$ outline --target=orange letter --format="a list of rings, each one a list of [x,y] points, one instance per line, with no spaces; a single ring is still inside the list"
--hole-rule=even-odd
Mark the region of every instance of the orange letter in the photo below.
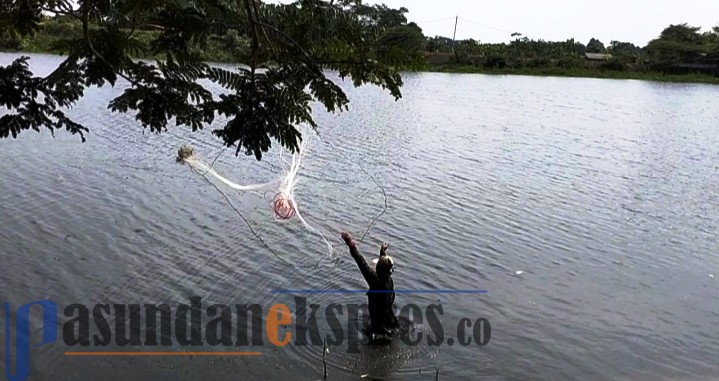
[[[269,341],[276,346],[285,346],[291,341],[291,332],[287,332],[284,337],[284,340],[280,341],[278,329],[279,329],[279,325],[287,325],[291,324],[291,317],[289,308],[283,304],[275,304],[269,309],[267,316],[267,333]]]

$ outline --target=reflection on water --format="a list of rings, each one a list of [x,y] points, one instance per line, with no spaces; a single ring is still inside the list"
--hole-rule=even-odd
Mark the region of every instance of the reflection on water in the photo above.
[[[492,324],[491,342],[485,346],[363,347],[358,355],[333,347],[326,356],[331,378],[434,379],[436,366],[442,379],[621,379],[648,380],[707,379],[716,374],[719,336],[712,334],[719,316],[718,287],[717,234],[719,223],[719,106],[719,88],[713,86],[660,84],[639,81],[440,74],[406,74],[403,100],[397,102],[377,88],[345,86],[352,102],[350,112],[337,116],[316,113],[323,137],[336,147],[317,141],[301,170],[296,195],[307,219],[332,239],[337,265],[328,260],[324,244],[295,221],[280,223],[272,219],[266,194],[227,192],[231,200],[283,261],[273,256],[211,186],[173,161],[180,144],[191,144],[204,159],[212,160],[221,146],[208,130],[195,134],[179,128],[160,135],[144,132],[131,115],[110,114],[106,104],[123,87],[92,89],[71,114],[91,129],[87,144],[65,133],[25,132],[17,140],[4,140],[0,200],[1,299],[16,305],[48,297],[61,305],[76,303],[184,303],[191,296],[201,296],[204,304],[291,303],[294,295],[272,294],[275,289],[362,289],[363,280],[341,243],[339,232],[346,229],[359,236],[384,206],[382,195],[370,178],[356,168],[357,162],[383,184],[388,196],[388,209],[359,246],[366,256],[375,256],[382,241],[387,241],[396,260],[395,283],[401,289],[488,289],[488,295],[397,294],[397,306],[442,304],[445,339],[455,338],[459,319],[484,317]],[[321,379],[323,349],[315,346],[275,348],[265,344],[260,357],[126,358],[67,358],[61,346],[39,348],[31,366],[37,379],[66,378],[94,380],[159,379]],[[227,152],[216,165],[228,177],[245,183],[266,181],[276,176],[282,164],[274,151],[260,164],[250,157],[235,158]],[[321,305],[364,303],[363,294],[312,294],[307,301]],[[54,57],[37,55],[30,62],[41,71],[49,71],[59,61]],[[5,64],[14,56],[3,53],[0,59]],[[307,266],[324,257],[319,268]]]

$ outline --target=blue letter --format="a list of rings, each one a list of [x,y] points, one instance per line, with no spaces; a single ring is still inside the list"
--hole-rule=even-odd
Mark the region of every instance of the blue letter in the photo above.
[[[29,358],[30,343],[29,342],[30,331],[29,320],[30,308],[34,305],[39,305],[43,307],[43,341],[33,347],[37,347],[54,342],[57,338],[57,306],[52,302],[48,300],[44,300],[23,305],[19,307],[16,313],[16,354],[15,375],[13,376],[11,370],[11,322],[10,304],[4,302],[4,307],[6,318],[6,327],[5,331],[6,339],[6,373],[8,381],[23,381],[28,378],[30,369]]]

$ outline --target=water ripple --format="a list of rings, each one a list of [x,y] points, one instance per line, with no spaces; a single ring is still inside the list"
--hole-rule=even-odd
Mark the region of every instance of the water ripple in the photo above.
[[[331,373],[351,379],[363,374],[385,378],[432,379],[437,365],[442,379],[704,379],[716,373],[719,341],[713,332],[719,312],[717,275],[716,236],[719,229],[717,102],[719,90],[713,86],[656,84],[647,82],[475,75],[407,74],[403,100],[396,102],[380,89],[344,85],[354,103],[350,112],[339,115],[316,114],[324,138],[334,146],[316,141],[300,172],[301,180],[296,191],[304,216],[335,245],[331,258],[323,242],[292,220],[282,224],[271,217],[266,194],[228,192],[228,196],[269,246],[268,250],[210,185],[173,160],[179,145],[190,144],[208,161],[223,150],[210,131],[223,121],[195,134],[177,127],[159,135],[143,131],[132,115],[113,114],[106,109],[108,99],[124,87],[92,89],[70,114],[92,129],[85,144],[68,134],[27,133],[2,143],[5,154],[0,192],[0,249],[4,299],[16,304],[47,297],[66,303],[158,301],[177,304],[194,295],[222,304],[287,302],[270,291],[279,288],[362,288],[364,283],[338,237],[342,229],[360,236],[384,205],[380,190],[355,164],[359,164],[382,183],[389,197],[387,211],[360,245],[363,254],[373,257],[384,240],[398,263],[394,279],[399,288],[483,288],[490,293],[479,297],[398,294],[400,305],[442,303],[444,330],[454,337],[459,319],[485,317],[493,324],[492,340],[488,346],[364,348],[358,356],[335,347],[328,359]],[[312,346],[281,349],[267,347],[261,360],[136,360],[89,363],[68,362],[55,352],[41,354],[47,365],[39,374],[80,374],[91,379],[208,377],[215,379],[304,377],[317,380],[321,371],[321,349]],[[249,183],[271,180],[285,168],[275,147],[262,162],[226,151],[216,166],[230,178]],[[363,303],[365,296],[358,294],[313,296],[312,303]],[[39,55],[30,60],[45,66],[57,57]]]

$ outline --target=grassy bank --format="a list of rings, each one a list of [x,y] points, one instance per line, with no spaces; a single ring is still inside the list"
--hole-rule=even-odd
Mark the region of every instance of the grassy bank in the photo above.
[[[587,78],[630,80],[641,80],[671,83],[688,83],[719,84],[719,77],[707,74],[671,74],[649,71],[617,71],[598,69],[574,68],[569,69],[557,67],[519,68],[485,68],[476,66],[460,65],[426,65],[419,69],[414,69],[412,71],[442,73],[471,74],[504,75]],[[224,50],[222,44],[216,41],[211,41],[205,49],[195,49],[207,62],[226,63],[235,63],[229,50]],[[7,49],[0,48],[1,52],[34,53],[56,53],[47,42],[40,44],[31,43],[26,45],[21,49]],[[140,54],[133,57],[140,59],[155,59],[160,58],[149,54]],[[147,34],[148,41],[152,39],[151,33],[141,32],[139,34]]]
[[[692,83],[719,84],[719,77],[707,74],[667,74],[659,72],[645,71],[616,71],[596,69],[566,69],[557,67],[533,68],[486,68],[471,66],[439,65],[441,66],[427,66],[422,71],[445,73],[467,73],[494,75],[510,75],[543,76],[587,78],[644,80],[662,82]]]

